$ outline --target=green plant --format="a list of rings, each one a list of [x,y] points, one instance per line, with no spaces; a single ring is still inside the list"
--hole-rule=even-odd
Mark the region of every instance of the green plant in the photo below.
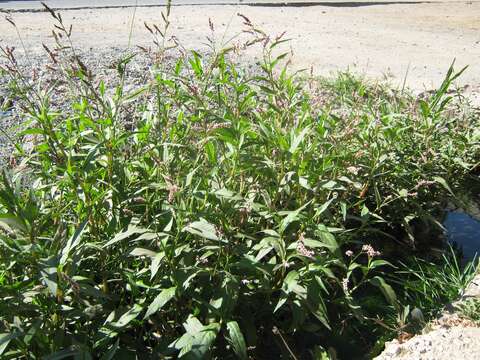
[[[416,259],[403,265],[403,270],[395,273],[397,283],[402,287],[406,303],[411,304],[422,311],[426,317],[430,318],[438,314],[441,309],[437,304],[448,304],[461,296],[468,285],[478,272],[478,268],[475,260],[468,263],[465,267],[461,267],[454,251],[450,246],[450,253],[443,254],[440,261],[432,262],[420,259]]]
[[[471,298],[464,301],[458,305],[460,316],[464,318],[468,319],[472,321],[478,325],[480,325],[480,299],[476,298]]]
[[[477,117],[458,118],[443,111],[446,88],[442,87],[429,104],[431,111],[420,110],[413,98],[341,73],[335,81],[303,80],[289,73],[282,62],[287,55],[275,53],[285,39],[268,37],[243,16],[246,28],[253,37],[242,43],[243,47],[259,45],[264,59],[254,74],[235,64],[236,45],[204,55],[194,52],[179,55],[171,67],[164,61],[156,62],[149,82],[127,92],[123,85],[133,54],[118,61],[118,87],[98,81],[69,44],[70,29],[56,12],[49,10],[57,22],[56,49],[46,49],[61,81],[68,85],[67,110],[58,112],[52,102],[57,84],[32,85],[17,66],[13,49],[4,48],[5,70],[18,102],[23,105],[27,128],[21,135],[35,136],[31,154],[17,146],[16,166],[5,170],[0,191],[0,282],[0,353],[4,358],[75,357],[127,358],[135,353],[163,358],[301,358],[335,356],[346,358],[369,351],[377,338],[396,334],[382,317],[405,318],[403,305],[387,276],[398,267],[392,252],[399,248],[406,253],[421,240],[417,235],[418,219],[434,222],[431,210],[438,209],[478,159]],[[153,35],[162,37],[155,55],[163,59],[171,44],[165,43],[165,30],[149,26]],[[412,294],[421,287],[411,285]],[[455,76],[452,69],[446,81]]]

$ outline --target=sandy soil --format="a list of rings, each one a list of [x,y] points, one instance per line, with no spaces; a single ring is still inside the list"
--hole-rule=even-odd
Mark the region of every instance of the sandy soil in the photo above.
[[[456,57],[458,66],[471,65],[460,81],[460,85],[468,84],[476,91],[480,86],[480,1],[454,2],[414,3],[345,7],[314,6],[302,7],[222,6],[182,6],[173,8],[171,32],[188,48],[202,48],[209,33],[208,18],[213,20],[216,30],[215,37],[218,43],[239,33],[243,27],[241,19],[236,16],[239,11],[272,35],[286,31],[291,41],[285,48],[294,52],[293,65],[296,69],[313,67],[314,74],[327,74],[336,70],[349,68],[372,77],[387,77],[397,84],[401,84],[406,75],[408,85],[415,90],[428,89],[439,85],[452,60]],[[74,24],[74,43],[86,48],[123,47],[128,45],[129,26],[134,10],[130,9],[99,9],[62,11],[65,22]],[[12,13],[28,50],[40,51],[42,42],[53,43],[50,33],[53,23],[48,13]],[[150,44],[151,39],[142,23],[161,23],[160,8],[139,8],[136,13],[133,44]],[[18,44],[17,36],[12,26],[0,19],[0,34],[1,44]]]

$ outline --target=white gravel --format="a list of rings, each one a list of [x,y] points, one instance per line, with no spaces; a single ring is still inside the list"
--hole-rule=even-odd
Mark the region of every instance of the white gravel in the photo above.
[[[376,360],[398,359],[399,360],[451,360],[455,359],[462,360],[476,360],[480,359],[480,328],[476,327],[464,327],[460,326],[449,328],[441,328],[422,335],[417,336],[402,344],[397,341],[392,341],[382,355],[376,358]]]
[[[415,336],[404,343],[394,340],[387,343],[384,352],[374,360],[385,360],[389,359],[400,360],[480,360],[480,329],[473,321],[464,318],[459,315],[457,311],[459,305],[468,299],[475,298],[480,298],[480,275],[477,275],[469,285],[464,294],[459,300],[448,306],[439,318],[426,326],[423,334]]]

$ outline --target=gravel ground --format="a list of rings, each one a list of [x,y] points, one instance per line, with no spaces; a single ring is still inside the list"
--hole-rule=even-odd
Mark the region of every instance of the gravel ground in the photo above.
[[[382,355],[376,358],[376,360],[398,359],[399,360],[450,360],[454,359],[471,360],[478,360],[480,357],[480,328],[476,327],[467,327],[459,326],[450,328],[442,328],[423,335],[416,336],[410,340],[402,344],[395,342],[390,343]]]
[[[398,340],[394,340],[386,344],[386,348],[382,354],[374,360],[450,360],[454,359],[469,360],[476,360],[480,359],[480,329],[474,322],[459,315],[458,310],[462,303],[473,298],[480,299],[480,274],[475,277],[466,290],[464,295],[457,301],[447,306],[440,317],[425,327],[423,334],[415,336],[402,344]]]
[[[14,149],[12,140],[18,140],[18,134],[22,129],[22,124],[29,119],[20,109],[20,100],[9,94],[9,77],[0,74],[0,168],[8,163],[10,155]],[[52,108],[62,112],[68,112],[71,105],[63,95],[68,91],[68,86],[60,81],[57,72],[50,67],[52,63],[49,57],[45,55],[28,56],[18,56],[17,61],[22,72],[31,84],[41,84],[42,90],[55,83],[55,89],[50,98]],[[104,49],[86,50],[76,49],[77,53],[87,67],[94,75],[94,83],[98,83],[101,79],[105,82],[107,89],[113,89],[119,82],[119,77],[116,68],[119,60],[125,57],[129,53],[123,48],[113,47]],[[141,51],[137,51],[135,57],[128,66],[125,81],[125,90],[145,84],[150,75],[152,61],[151,57]],[[0,65],[5,63],[5,59],[0,59]],[[27,137],[20,140],[28,142]]]
[[[273,37],[286,31],[285,37],[291,40],[278,50],[282,52],[291,50],[294,54],[292,65],[295,69],[312,69],[314,74],[327,75],[335,71],[349,69],[374,78],[388,78],[396,85],[402,86],[404,79],[409,87],[421,91],[439,86],[454,58],[458,69],[465,65],[471,65],[459,80],[461,86],[468,85],[477,88],[480,84],[480,1],[442,0],[436,1],[402,3],[348,2],[337,1],[335,6],[283,6],[276,7],[239,5],[235,6],[177,6],[172,9],[169,35],[174,35],[185,48],[202,49],[205,45],[207,36],[214,39],[218,46],[242,33],[245,27],[237,12],[245,15],[257,26]],[[152,45],[152,36],[145,28],[144,23],[162,25],[160,13],[164,7],[131,9],[90,9],[62,11],[62,17],[67,25],[73,24],[73,41],[76,46],[86,48],[101,48],[115,46],[128,46],[130,25],[134,17],[132,44],[145,46]],[[53,40],[51,34],[53,23],[51,16],[44,12],[11,13],[27,49],[42,49],[42,43],[49,45]],[[16,30],[0,17],[0,43],[20,46]],[[256,47],[248,56],[256,57],[260,52]],[[210,32],[209,19],[213,21],[215,33]]]

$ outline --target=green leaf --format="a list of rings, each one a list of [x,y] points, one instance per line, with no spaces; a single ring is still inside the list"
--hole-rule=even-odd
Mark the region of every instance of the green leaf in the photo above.
[[[346,221],[347,213],[347,204],[345,202],[341,202],[340,205],[342,216],[343,221]]]
[[[183,230],[190,233],[210,240],[221,241],[221,239],[217,236],[217,232],[215,226],[202,218],[198,221],[193,222],[186,226]]]
[[[202,59],[201,55],[197,52],[196,51],[192,51],[193,58],[191,58],[190,57],[189,62],[196,75],[199,77],[203,74],[203,66]]]
[[[423,117],[427,118],[430,114],[430,107],[428,103],[424,100],[420,99],[419,102],[421,112],[423,116]]]
[[[42,280],[51,292],[52,296],[56,297],[57,295],[58,284],[57,283],[57,267],[53,266],[48,266],[48,265],[43,268],[40,271],[42,278]]]
[[[312,190],[312,187],[309,185],[308,180],[306,177],[302,176],[299,177],[299,182],[300,186],[301,186],[306,189],[308,190]]]
[[[143,228],[139,228],[135,226],[130,226],[126,231],[119,233],[113,238],[109,241],[103,246],[105,248],[130,237],[133,235],[140,234],[144,234],[148,232],[150,230]]]
[[[448,184],[444,178],[437,176],[433,178],[436,182],[440,184],[453,196],[455,196],[453,192]]]
[[[245,340],[243,335],[237,322],[235,321],[231,321],[227,323],[227,327],[229,334],[228,340],[232,347],[237,357],[242,360],[248,360],[247,350]]]
[[[187,319],[185,323],[183,325],[187,333],[193,334],[199,332],[203,329],[203,324],[195,317],[190,315]]]
[[[378,276],[373,277],[375,278],[370,279],[370,283],[375,286],[379,288],[387,301],[393,306],[398,309],[398,301],[395,293],[392,287],[386,283],[384,279]]]
[[[327,351],[322,347],[318,345],[315,345],[313,349],[312,360],[331,360],[333,357],[330,356],[328,351]]]
[[[100,360],[112,360],[117,352],[119,348],[119,339],[117,339],[117,340],[113,346],[102,356]]]
[[[224,279],[220,287],[214,292],[210,301],[210,305],[218,311],[219,315],[223,318],[229,318],[232,314],[235,308],[238,298],[240,283],[234,276],[228,275]]]
[[[275,248],[269,244],[268,246],[262,247],[257,254],[255,258],[255,262],[256,260],[257,262],[261,260],[267,255]]]
[[[389,262],[388,261],[379,259],[380,260],[375,260],[370,263],[370,269],[374,269],[381,266],[388,266],[395,267],[394,265]]]
[[[300,134],[291,136],[293,137],[293,138],[289,151],[291,154],[295,154],[299,146],[306,136],[310,130],[310,127],[307,126],[302,130]]]
[[[310,283],[307,290],[307,299],[306,303],[308,307],[311,312],[326,328],[331,329],[329,322],[327,310],[324,301],[322,294],[322,290],[328,294],[324,285],[320,278],[316,276],[317,281]]]
[[[341,259],[342,257],[339,246],[332,233],[328,230],[326,226],[322,224],[321,224],[316,228],[318,229],[317,233],[325,247],[329,249],[332,253],[336,255],[338,259]]]
[[[14,229],[18,230],[24,233],[28,231],[25,222],[20,218],[16,216],[9,214],[1,214],[0,217],[0,226],[5,225],[7,230]]]
[[[157,253],[148,249],[142,248],[136,248],[131,251],[130,255],[133,256],[148,257],[154,259],[157,255]]]
[[[243,198],[237,194],[225,188],[222,188],[213,192],[217,197],[229,200],[235,201],[242,200]]]
[[[318,208],[316,209],[315,213],[315,217],[319,217],[323,212],[325,212],[330,205],[334,199],[334,197],[323,204]]]
[[[168,288],[161,291],[161,292],[153,301],[149,306],[146,313],[144,317],[145,319],[147,318],[158,311],[174,297],[176,292],[176,286],[170,288]]]
[[[276,306],[273,311],[274,313],[283,306],[286,302],[288,298],[286,295],[282,294],[280,297],[280,298]]]
[[[284,211],[281,213],[282,215],[286,214],[287,216],[281,221],[279,229],[280,233],[283,233],[290,224],[300,219],[300,215],[301,211],[307,207],[312,201],[311,199],[310,201],[304,204],[304,205],[297,209],[293,211]]]
[[[42,358],[44,360],[52,360],[73,359],[71,358],[76,359],[76,358],[81,355],[85,355],[81,352],[81,350],[71,347],[69,348],[60,350],[56,352],[49,354],[49,355]],[[86,359],[91,359],[91,355],[90,357],[82,357]]]
[[[20,333],[1,333],[0,336],[0,355],[2,355],[5,351],[8,346],[8,345],[12,339],[14,339],[20,335]]]
[[[134,304],[130,310],[129,310],[125,313],[115,322],[110,323],[110,325],[118,329],[124,328],[125,327],[133,320],[138,317],[138,315],[142,312],[143,308],[142,306],[138,304]]]
[[[365,205],[363,205],[361,212],[361,216],[362,218],[369,214],[370,212],[367,206]]]
[[[86,228],[88,223],[88,218],[81,223],[72,236],[67,242],[66,246],[62,249],[62,255],[60,260],[60,264],[65,264],[68,259],[70,252],[76,248],[80,242],[82,235]]]
[[[217,160],[216,149],[215,145],[212,141],[208,141],[204,146],[206,154],[207,154],[209,160],[212,164],[216,164]]]
[[[329,180],[321,185],[322,188],[329,190],[344,190],[345,188],[341,185],[339,185],[336,181],[332,180]]]
[[[169,345],[180,351],[179,356],[177,357],[188,360],[199,360],[207,358],[210,347],[215,340],[220,329],[220,324],[214,323],[204,326],[197,318],[190,316],[184,326],[187,332],[178,339]]]
[[[198,168],[199,167],[195,168],[187,174],[185,181],[185,187],[189,187],[191,185],[193,178],[195,174],[198,169]]]
[[[165,253],[163,252],[159,252],[161,253],[157,253],[153,259],[150,267],[151,275],[151,279],[153,279],[157,273],[160,267],[161,263],[161,262],[165,256]]]
[[[303,296],[304,295],[306,291],[304,287],[300,285],[299,280],[300,280],[300,276],[298,272],[295,270],[291,270],[287,275],[284,280],[282,290],[287,294],[294,293],[298,295]]]

